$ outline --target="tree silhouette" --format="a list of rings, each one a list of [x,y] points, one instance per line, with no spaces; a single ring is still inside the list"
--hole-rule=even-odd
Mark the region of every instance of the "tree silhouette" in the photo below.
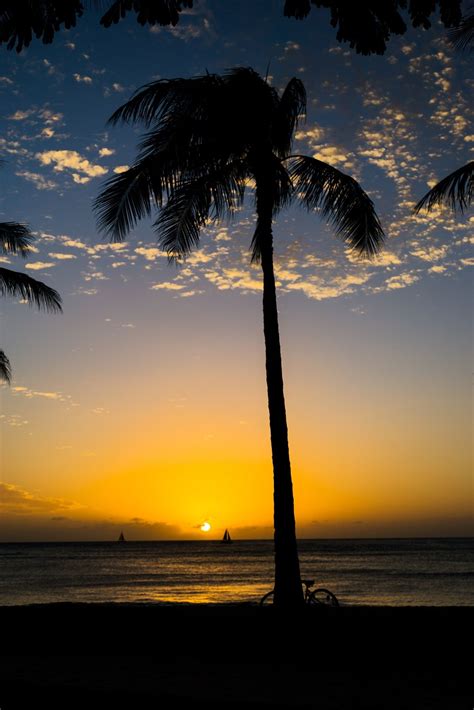
[[[437,205],[445,205],[449,207],[455,212],[458,208],[461,212],[470,207],[474,188],[474,161],[470,161],[465,165],[450,174],[439,182],[419,201],[415,207],[415,212],[418,213],[421,209],[425,208],[429,211]]]
[[[249,180],[255,184],[256,226],[251,244],[252,260],[261,264],[263,275],[263,312],[267,385],[274,478],[275,580],[275,605],[290,606],[303,603],[295,531],[294,509],[283,383],[273,257],[272,222],[282,208],[297,200],[309,210],[317,208],[333,225],[338,235],[357,253],[373,255],[382,244],[383,232],[370,199],[355,180],[327,164],[314,158],[290,153],[298,120],[306,111],[306,95],[303,83],[293,77],[281,95],[251,68],[234,68],[222,76],[209,74],[188,79],[161,80],[146,85],[114,113],[109,122],[143,123],[147,130],[135,163],[126,171],[108,180],[96,201],[99,228],[106,231],[113,240],[121,241],[140,219],[151,214],[153,207],[160,209],[154,225],[159,243],[171,260],[182,259],[198,245],[201,229],[209,222],[231,217],[242,203]]]
[[[391,34],[404,35],[408,27],[401,11],[408,11],[411,26],[427,29],[431,27],[430,16],[439,8],[441,20],[445,27],[452,27],[461,21],[461,0],[411,0],[408,4],[406,0],[358,0],[352,3],[345,0],[285,0],[284,16],[305,19],[313,7],[329,9],[331,14],[331,25],[337,29],[336,39],[340,42],[349,42],[351,48],[355,48],[357,53],[368,55],[373,53],[384,54]]]
[[[345,0],[285,0],[283,7],[284,16],[305,19],[313,8],[329,8],[331,15],[331,25],[337,29],[336,39],[340,42],[348,41],[351,47],[361,54],[384,53],[391,34],[403,35],[408,28],[402,14],[407,11],[412,27],[431,28],[430,16],[439,8],[441,19],[445,27],[453,27],[461,21],[461,0],[397,0],[358,0],[352,3]],[[46,44],[52,42],[55,35],[63,27],[70,30],[84,13],[85,4],[77,0],[0,0],[0,44],[6,43],[9,50],[15,48],[19,52],[30,44],[34,35]],[[114,0],[99,21],[105,27],[116,24],[130,12],[135,13],[139,24],[169,26],[178,24],[182,11],[193,7],[193,0]],[[99,0],[90,0],[89,5],[103,7],[106,3]],[[253,12],[250,3],[247,12]]]
[[[61,298],[55,290],[41,282],[34,279],[25,274],[5,268],[0,267],[0,295],[20,296],[31,304],[49,311],[61,311]],[[26,226],[15,222],[2,222],[0,226],[0,254],[7,255],[18,255],[24,258],[29,254],[34,237]],[[0,380],[10,383],[12,374],[10,362],[4,352],[0,349]]]
[[[474,188],[474,161],[470,161],[441,180],[417,203],[414,209],[416,214],[425,207],[429,212],[435,206],[446,205],[454,211],[458,209],[462,212],[470,207]],[[455,48],[461,51],[465,50],[472,51],[474,47],[474,11],[465,14],[458,25],[451,30],[448,34],[449,39]]]
[[[473,51],[474,47],[474,11],[471,7],[471,10],[463,16],[460,22],[448,32],[448,37],[455,48],[462,51],[465,50]]]

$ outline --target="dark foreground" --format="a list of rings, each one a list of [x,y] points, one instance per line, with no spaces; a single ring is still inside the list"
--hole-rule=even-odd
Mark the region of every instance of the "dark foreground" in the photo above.
[[[144,708],[239,708],[316,708],[320,710],[395,709],[428,709],[471,710],[474,704],[470,653],[474,608],[376,608],[306,609],[292,617],[272,609],[241,605],[216,607],[201,606],[83,605],[63,604],[0,608],[2,651],[0,675],[0,709],[7,710],[45,707],[50,709],[101,708],[140,710]]]

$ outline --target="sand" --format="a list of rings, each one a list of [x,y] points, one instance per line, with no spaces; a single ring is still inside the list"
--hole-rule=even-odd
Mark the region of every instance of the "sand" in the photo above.
[[[187,606],[89,604],[58,604],[0,608],[2,651],[0,675],[0,708],[6,710],[43,707],[68,709],[73,708],[177,708],[186,705],[193,708],[316,708],[320,710],[368,708],[469,710],[474,705],[469,652],[461,648],[463,638],[470,644],[474,608],[358,607],[334,609],[304,609],[301,613],[290,615],[251,605]]]

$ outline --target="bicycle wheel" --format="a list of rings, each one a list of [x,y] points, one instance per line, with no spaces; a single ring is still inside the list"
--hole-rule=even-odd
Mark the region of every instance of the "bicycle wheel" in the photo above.
[[[260,601],[260,606],[273,604],[274,590],[271,590],[271,591],[264,595]]]
[[[309,601],[310,604],[325,605],[325,606],[338,607],[339,603],[335,595],[330,591],[324,588],[317,588],[310,594]]]

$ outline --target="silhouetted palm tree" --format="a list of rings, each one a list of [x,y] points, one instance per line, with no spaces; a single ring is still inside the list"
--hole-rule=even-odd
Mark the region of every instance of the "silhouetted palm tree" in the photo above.
[[[454,211],[458,209],[462,212],[471,205],[472,195],[474,188],[474,160],[470,162],[448,175],[435,185],[415,206],[416,213],[425,208],[429,211],[435,206],[444,204]],[[461,51],[472,51],[474,47],[474,12],[471,10],[463,16],[460,23],[448,33],[448,37],[455,48]]]
[[[419,201],[415,207],[415,212],[418,213],[421,209],[426,208],[429,212],[434,206],[443,204],[449,207],[454,211],[458,209],[462,212],[470,206],[474,189],[474,161],[470,161],[469,163],[450,174],[439,182]]]
[[[458,25],[449,30],[448,34],[448,38],[455,48],[462,51],[464,50],[473,51],[474,47],[474,5],[462,18]]]
[[[136,161],[127,171],[110,179],[96,201],[100,229],[107,231],[113,240],[121,241],[139,219],[151,214],[153,206],[160,208],[155,224],[159,244],[172,260],[184,257],[199,243],[200,231],[208,222],[231,216],[242,203],[247,183],[252,180],[255,186],[256,227],[251,245],[253,261],[260,262],[263,273],[263,311],[268,399],[274,477],[275,603],[284,607],[302,602],[284,395],[274,271],[272,223],[279,211],[295,200],[329,218],[339,236],[358,253],[373,255],[382,244],[383,232],[370,199],[355,180],[327,164],[311,157],[290,154],[297,121],[306,111],[306,97],[303,83],[293,77],[281,95],[250,68],[236,68],[222,76],[209,74],[188,79],[162,80],[146,85],[112,115],[110,122],[142,122],[148,129]]]
[[[0,267],[0,295],[18,296],[39,308],[43,308],[48,311],[61,311],[61,298],[55,290],[41,282],[36,280],[25,274],[5,268]],[[2,222],[0,226],[0,254],[7,255],[18,255],[25,258],[29,253],[34,237],[26,226],[15,222]],[[12,375],[10,362],[4,352],[0,349],[0,379],[9,383]]]

